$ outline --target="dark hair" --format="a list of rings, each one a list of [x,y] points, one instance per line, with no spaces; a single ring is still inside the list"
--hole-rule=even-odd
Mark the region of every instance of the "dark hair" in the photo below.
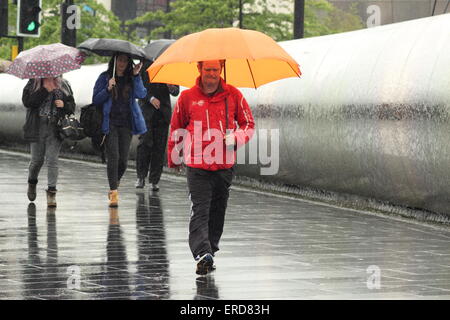
[[[225,63],[225,59],[220,59],[218,60],[220,63],[220,65],[223,70]],[[203,63],[205,61],[198,61],[197,64],[201,69],[203,65]]]
[[[134,63],[130,56],[124,53],[116,52],[111,58],[108,64],[108,67],[107,72],[110,79],[113,77],[114,65],[115,61],[116,61],[118,56],[123,55],[127,56],[128,60],[128,63],[124,73],[126,85],[123,89],[123,96],[125,99],[129,99],[128,98],[133,86],[133,80],[132,82]],[[117,87],[115,87],[112,92],[113,101],[114,99],[115,101],[118,97]]]

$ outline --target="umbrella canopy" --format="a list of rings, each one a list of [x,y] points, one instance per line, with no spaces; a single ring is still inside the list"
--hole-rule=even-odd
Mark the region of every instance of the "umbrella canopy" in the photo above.
[[[301,73],[297,62],[271,38],[260,32],[234,28],[214,28],[191,34],[181,38],[174,43],[147,69],[150,81],[175,84],[189,87],[193,86],[198,75],[197,62],[222,59],[226,60],[223,76],[229,84],[239,87],[247,87],[256,88],[268,82],[290,77],[299,77]]]
[[[59,43],[47,45],[41,45],[20,53],[6,71],[6,73],[16,76],[22,79],[56,77],[64,73],[74,70],[79,69],[85,58],[85,54],[75,48]]]
[[[81,50],[86,50],[97,54],[101,56],[113,56],[117,52],[118,52],[130,55],[134,59],[142,59],[146,57],[145,53],[142,48],[128,41],[116,39],[98,38],[89,38],[78,46],[77,48]]]
[[[157,59],[167,48],[175,42],[175,40],[163,39],[158,39],[160,40],[156,40],[152,41],[143,49],[146,54],[146,58],[153,61]]]

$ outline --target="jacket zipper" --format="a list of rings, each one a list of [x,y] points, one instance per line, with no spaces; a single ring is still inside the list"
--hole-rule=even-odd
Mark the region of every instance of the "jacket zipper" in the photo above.
[[[211,139],[210,131],[209,116],[208,109],[206,109],[207,123],[207,129],[209,142]]]

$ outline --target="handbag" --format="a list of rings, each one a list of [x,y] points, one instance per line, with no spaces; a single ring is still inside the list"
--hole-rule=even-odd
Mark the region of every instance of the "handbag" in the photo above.
[[[79,122],[74,115],[65,115],[65,116],[59,119],[57,123],[57,126],[59,134],[62,139],[67,139],[76,141],[84,139],[86,137],[81,126]]]

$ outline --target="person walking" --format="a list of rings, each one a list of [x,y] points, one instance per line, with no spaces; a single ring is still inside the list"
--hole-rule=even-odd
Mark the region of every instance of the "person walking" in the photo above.
[[[59,76],[52,78],[41,78],[30,79],[24,88],[22,98],[23,104],[27,110],[25,124],[23,128],[24,132],[24,139],[30,143],[31,160],[29,165],[28,174],[28,187],[27,196],[30,201],[35,201],[37,194],[36,190],[40,171],[45,159],[48,170],[47,174],[48,186],[46,190],[48,207],[57,207],[56,198],[58,175],[58,161],[62,140],[58,134],[57,125],[58,120],[66,115],[75,113],[75,103],[70,85],[68,81]]]
[[[205,275],[215,269],[214,260],[215,253],[219,250],[219,242],[223,231],[225,214],[236,161],[236,149],[248,142],[253,134],[255,126],[252,113],[247,102],[241,92],[233,86],[226,84],[220,75],[223,67],[224,60],[200,61],[197,66],[200,75],[191,89],[183,91],[178,99],[172,116],[167,155],[169,168],[177,168],[184,162],[186,167],[189,196],[192,203],[189,227],[189,245],[193,256],[197,263],[196,274]]]
[[[151,61],[143,68],[142,77],[145,86],[147,90],[147,96],[139,101],[146,123],[148,131],[139,137],[136,156],[136,165],[137,179],[135,185],[136,189],[145,187],[145,179],[149,174],[149,182],[154,192],[159,190],[158,184],[163,170],[164,159],[168,136],[169,126],[172,113],[170,95],[175,96],[179,95],[179,86],[160,83],[150,83],[146,69],[151,65]]]
[[[127,164],[132,135],[142,134],[147,131],[146,125],[141,110],[137,104],[136,99],[145,97],[147,92],[139,75],[142,63],[134,65],[133,61],[128,55],[121,53],[116,53],[110,60],[108,66],[108,70],[100,74],[95,84],[93,92],[93,104],[99,105],[103,107],[103,114],[102,131],[105,135],[105,141],[107,164],[107,174],[110,190],[108,193],[109,203],[109,207],[117,207],[119,202],[118,189],[121,179],[127,168]]]

